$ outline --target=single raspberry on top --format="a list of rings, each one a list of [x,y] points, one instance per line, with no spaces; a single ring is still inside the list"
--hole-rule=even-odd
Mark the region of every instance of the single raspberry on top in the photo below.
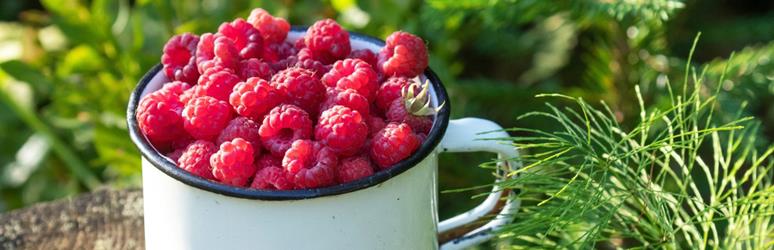
[[[282,163],[283,168],[288,172],[288,178],[299,188],[314,188],[327,186],[335,183],[336,168],[338,163],[338,158],[332,150],[318,142],[314,142],[309,140],[295,140],[285,154]]]
[[[236,138],[220,145],[219,150],[210,157],[210,164],[212,167],[212,173],[215,179],[222,183],[240,187],[245,186],[251,177],[253,177],[257,170],[256,166],[253,164],[254,156],[254,151],[250,143],[241,138]]]
[[[265,114],[278,105],[285,99],[281,92],[275,89],[270,83],[263,79],[255,77],[247,79],[247,81],[238,83],[234,88],[229,98],[229,102],[237,113],[243,116],[248,117],[255,121],[262,121]]]
[[[428,65],[428,56],[424,41],[420,38],[412,34],[405,32],[399,31],[393,33],[387,37],[385,46],[383,47],[378,56],[378,66],[385,76],[398,76],[413,77],[422,73]]]
[[[238,18],[230,23],[226,22],[222,23],[218,29],[218,33],[232,40],[239,55],[242,59],[255,58],[260,58],[263,48],[263,38],[258,30],[251,24],[241,18]]]
[[[382,83],[377,92],[375,100],[376,105],[383,111],[387,111],[394,100],[399,99],[402,95],[402,90],[408,86],[412,84],[412,79],[405,77],[390,77]],[[418,88],[414,87],[414,91],[418,91]]]
[[[199,36],[189,33],[186,33],[174,36],[164,45],[161,61],[163,65],[163,69],[167,77],[171,80],[176,80],[194,84],[199,76],[199,72],[197,68],[195,57],[196,48],[199,41]]]
[[[433,123],[432,117],[427,116],[415,115],[409,112],[406,107],[404,101],[399,98],[394,100],[386,112],[385,114],[387,122],[400,122],[408,124],[412,129],[418,133],[423,133],[428,134],[432,127]]]
[[[286,39],[288,31],[290,30],[290,24],[285,19],[273,16],[263,9],[257,8],[252,10],[247,20],[251,24],[262,33],[261,34],[265,43],[281,43]]]
[[[219,100],[228,101],[230,95],[234,87],[240,81],[239,77],[230,69],[216,66],[206,70],[199,79],[196,96],[210,96]]]
[[[233,70],[237,68],[240,60],[239,52],[234,43],[230,39],[218,34],[205,33],[200,37],[200,41],[197,47],[195,57],[198,70],[203,73],[208,69],[215,66],[219,66],[229,68]]]
[[[351,48],[348,32],[332,19],[324,19],[316,22],[309,28],[305,37],[305,44],[312,52],[316,59],[326,64],[332,63],[339,59],[344,58],[349,55]]]
[[[236,138],[241,138],[251,143],[255,152],[259,154],[262,147],[261,145],[260,136],[258,132],[260,124],[253,121],[245,117],[236,117],[229,122],[216,139],[215,142],[219,145],[227,141],[230,141]]]
[[[315,77],[313,72],[302,68],[289,68],[279,72],[272,77],[271,84],[283,93],[287,97],[289,102],[298,106],[309,112],[316,112],[320,103],[322,102],[325,94],[325,88],[318,78]]]
[[[370,113],[370,104],[367,98],[363,96],[353,89],[344,89],[344,90],[332,88],[328,88],[326,91],[326,99],[320,107],[320,112],[324,111],[331,108],[335,105],[339,105],[347,107],[357,111],[364,117],[369,117]]]
[[[377,65],[378,59],[376,54],[370,50],[368,49],[362,49],[358,50],[353,50],[350,54],[348,58],[357,59],[363,60],[364,61],[370,65],[371,65],[373,70],[377,71]]]
[[[294,141],[301,139],[307,139],[311,137],[312,129],[312,122],[307,112],[296,106],[287,104],[282,104],[272,109],[265,117],[259,129],[259,133],[261,137],[264,147],[276,157],[283,157],[288,149]]]
[[[375,93],[378,86],[376,74],[368,63],[359,59],[345,59],[336,62],[330,70],[322,77],[322,81],[329,87],[343,89],[353,89],[370,100]]]
[[[402,123],[390,123],[373,137],[371,143],[370,158],[382,169],[386,169],[408,157],[418,149],[420,145],[420,140],[408,124]]]
[[[142,98],[136,110],[136,117],[139,128],[157,150],[162,151],[170,150],[170,145],[175,139],[185,136],[186,132],[183,128],[183,119],[181,114],[183,110],[184,106],[179,100],[177,95],[170,91],[156,91]]]
[[[367,177],[373,175],[374,171],[374,168],[367,156],[354,156],[342,160],[337,169],[336,179],[338,183],[346,183]]]
[[[365,141],[368,134],[368,128],[362,116],[356,111],[344,106],[336,105],[322,112],[315,130],[315,139],[323,143],[330,148],[337,154],[347,156],[353,155],[358,152]]]
[[[249,59],[245,60],[241,60],[238,72],[240,79],[245,80],[252,77],[258,77],[266,80],[270,80],[273,71],[270,65],[264,62],[260,59],[254,58]]]
[[[420,85],[419,82],[413,82],[402,89],[401,97],[394,100],[385,112],[387,122],[397,122],[408,123],[416,133],[421,133],[428,134],[432,128],[433,122],[431,116],[439,111],[444,104],[443,103],[436,107],[432,107],[430,97],[430,88],[429,81],[425,81],[425,85]]]
[[[197,140],[188,145],[177,161],[177,166],[197,176],[207,179],[213,179],[212,168],[210,164],[210,158],[219,148],[211,142],[204,140]]]
[[[183,111],[182,115],[184,119],[184,127],[187,132],[196,139],[209,140],[215,139],[227,125],[234,115],[231,106],[227,103],[208,96],[202,96],[191,100],[187,103]]]

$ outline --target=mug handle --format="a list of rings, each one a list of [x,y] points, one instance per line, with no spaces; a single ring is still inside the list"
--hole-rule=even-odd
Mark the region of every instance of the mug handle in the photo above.
[[[492,191],[483,202],[473,209],[438,223],[438,237],[440,248],[445,250],[456,249],[461,249],[479,244],[494,237],[493,231],[510,222],[513,214],[517,211],[521,202],[511,190],[503,190],[494,184]],[[450,121],[446,133],[440,143],[439,152],[472,152],[481,151],[497,153],[499,161],[498,166],[498,178],[495,183],[501,182],[513,177],[507,177],[507,173],[521,166],[518,160],[519,154],[515,147],[493,139],[500,139],[509,137],[502,127],[491,121],[478,118],[463,118]],[[488,223],[476,228],[482,218],[488,215],[494,215]],[[500,200],[504,193],[507,198]]]

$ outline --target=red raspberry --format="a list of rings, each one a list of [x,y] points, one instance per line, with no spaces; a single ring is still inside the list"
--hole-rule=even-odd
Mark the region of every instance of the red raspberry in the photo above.
[[[191,84],[195,84],[199,74],[196,64],[195,54],[197,45],[199,41],[199,36],[189,33],[185,33],[183,34],[174,36],[164,45],[161,61],[163,65],[163,69],[167,77],[171,80],[176,80],[186,82]]]
[[[238,83],[234,88],[229,98],[230,103],[238,114],[252,119],[255,121],[262,121],[265,114],[278,105],[284,100],[284,96],[264,79],[254,77],[247,79],[247,81]]]
[[[185,148],[178,148],[173,151],[166,154],[164,155],[168,158],[173,162],[176,163],[178,160],[182,155],[185,150]]]
[[[248,182],[250,178],[254,176],[257,170],[256,166],[253,164],[254,156],[254,151],[250,143],[241,138],[236,138],[231,141],[228,141],[221,144],[219,150],[210,157],[210,164],[212,167],[212,174],[214,178],[222,183],[234,186],[241,187],[245,186]]]
[[[241,80],[246,80],[252,77],[259,77],[266,80],[270,80],[273,70],[269,64],[264,62],[260,59],[255,58],[251,58],[246,60],[241,60],[238,73]]]
[[[336,179],[338,183],[343,184],[370,176],[374,174],[374,168],[367,156],[354,156],[342,160],[340,164],[337,169]]]
[[[301,139],[307,139],[311,137],[312,129],[312,122],[307,112],[294,105],[283,104],[274,108],[265,116],[259,131],[264,147],[276,157],[282,157],[294,141]]]
[[[274,43],[268,44],[264,46],[263,55],[263,59],[268,62],[275,63],[280,62],[287,58],[296,54],[297,50],[293,46],[293,45],[287,42],[283,42],[281,43]]]
[[[199,79],[196,96],[210,96],[219,100],[228,101],[230,95],[235,85],[240,82],[239,78],[231,69],[215,66],[205,71]]]
[[[305,44],[312,52],[315,58],[326,64],[332,63],[339,59],[344,58],[349,55],[351,50],[349,36],[348,32],[332,19],[324,19],[316,22],[309,28],[305,37]]]
[[[180,137],[172,141],[171,146],[172,149],[184,149],[190,144],[195,141],[195,139],[186,133],[183,137]]]
[[[180,93],[179,99],[181,103],[185,104],[192,99],[199,97],[197,93],[198,93],[202,92],[198,90],[200,86],[199,85],[195,85],[186,90],[181,94]]]
[[[386,44],[379,53],[378,59],[379,69],[387,76],[397,76],[414,77],[422,73],[428,65],[428,52],[422,39],[409,33],[399,31],[391,34],[386,40]]]
[[[419,139],[413,131],[410,126],[404,123],[390,123],[373,137],[371,144],[370,157],[381,169],[386,169],[408,157],[418,149],[420,145]]]
[[[207,140],[211,140],[218,136],[222,130],[226,127],[233,116],[233,112],[230,105],[227,103],[208,96],[202,96],[191,100],[186,104],[182,114],[184,121],[184,127],[186,131],[196,139]]]
[[[361,95],[353,89],[348,89],[342,90],[338,89],[328,88],[326,92],[326,99],[321,106],[320,111],[321,112],[331,108],[335,105],[339,105],[347,107],[357,111],[364,117],[368,117],[370,113],[370,105],[367,98]]]
[[[297,188],[314,188],[327,186],[335,183],[336,167],[338,161],[337,157],[330,148],[326,147],[320,143],[307,140],[296,140],[287,151],[281,164],[288,173],[288,179],[292,180]]]
[[[298,50],[300,50],[307,47],[304,38],[303,38],[296,40],[293,44],[295,49]]]
[[[252,10],[247,20],[251,24],[258,30],[259,30],[265,43],[280,43],[285,40],[290,29],[290,24],[283,18],[274,17],[264,10],[260,8]]]
[[[239,117],[232,119],[219,135],[215,141],[219,145],[227,141],[230,141],[236,138],[241,138],[251,143],[252,146],[255,152],[259,154],[261,149],[261,145],[260,136],[258,132],[259,126],[261,125],[245,117]]]
[[[353,89],[370,100],[375,93],[378,86],[376,74],[368,63],[359,59],[345,59],[336,62],[333,66],[322,78],[322,82],[326,84],[329,87],[343,89]]]
[[[377,68],[376,68],[378,60],[376,54],[370,50],[368,49],[362,49],[358,50],[353,50],[350,54],[348,58],[356,59],[360,59],[364,61],[370,65],[374,71],[377,71]]]
[[[282,159],[280,158],[274,157],[273,155],[269,154],[265,154],[255,160],[255,164],[258,169],[261,169],[269,167],[280,167],[281,169],[282,163],[281,165]]]
[[[336,105],[322,112],[320,116],[319,121],[315,129],[315,139],[323,143],[327,146],[331,148],[334,152],[345,156],[349,156],[357,153],[365,141],[368,134],[368,128],[363,118],[358,112],[347,107]]]
[[[423,133],[427,134],[431,129],[433,124],[433,120],[428,116],[416,116],[408,112],[406,108],[405,104],[402,99],[398,98],[399,99],[394,100],[386,112],[385,114],[387,122],[392,122],[405,123],[409,125],[415,132],[419,133]]]
[[[226,22],[222,23],[218,29],[218,33],[232,40],[239,55],[242,59],[257,58],[261,56],[263,48],[263,39],[260,32],[251,24],[241,18],[238,18],[230,23]]]
[[[173,82],[165,83],[161,89],[158,91],[162,91],[169,92],[169,94],[171,94],[179,96],[185,94],[183,93],[192,87],[187,82],[175,81]]]
[[[210,164],[210,158],[218,149],[216,145],[209,141],[203,140],[197,140],[187,146],[177,162],[178,166],[179,167],[197,176],[207,179],[213,179],[212,168]]]
[[[173,140],[186,135],[183,125],[183,119],[181,115],[184,105],[178,100],[178,96],[172,92],[164,91],[156,91],[142,98],[136,111],[136,118],[140,129],[157,150],[162,151],[168,150],[170,145]]]
[[[370,116],[366,121],[367,124],[369,128],[369,136],[373,136],[374,135],[385,127],[386,127],[386,123],[382,118],[375,116]]]
[[[316,77],[320,77],[330,70],[331,65],[326,65],[320,61],[314,58],[310,49],[308,48],[304,48],[298,51],[297,58],[296,66],[302,68],[310,70],[314,72]]]
[[[281,91],[287,97],[289,102],[302,108],[308,112],[313,112],[317,110],[319,105],[323,100],[325,93],[325,88],[318,78],[314,77],[313,72],[302,68],[289,68],[279,72],[272,77],[271,84]]]
[[[402,97],[402,91],[406,86],[410,86],[412,82],[411,78],[401,77],[391,77],[382,83],[377,92],[375,100],[376,105],[382,110],[387,111],[394,100],[398,99]],[[418,93],[419,89],[418,87],[414,87],[415,93]]]
[[[200,41],[197,47],[196,54],[196,62],[199,72],[204,72],[211,67],[218,66],[226,67],[232,69],[236,69],[240,60],[238,51],[233,41],[219,34],[204,33],[200,38]]]
[[[289,190],[294,188],[293,183],[287,179],[288,175],[287,171],[284,168],[275,166],[269,166],[258,170],[250,186],[252,188],[256,189],[279,190]]]

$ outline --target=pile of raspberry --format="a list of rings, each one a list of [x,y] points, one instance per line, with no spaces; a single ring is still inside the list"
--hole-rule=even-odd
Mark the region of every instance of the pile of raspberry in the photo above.
[[[317,188],[350,182],[389,168],[414,153],[425,139],[433,124],[432,116],[414,114],[407,109],[405,94],[428,65],[428,55],[423,39],[405,32],[395,32],[388,37],[385,46],[378,52],[351,49],[349,33],[333,20],[327,19],[315,22],[301,39],[290,41],[287,37],[291,25],[285,20],[271,15],[263,9],[254,9],[246,20],[241,18],[221,24],[217,32],[198,35],[187,33],[172,37],[164,46],[162,59],[163,71],[169,80],[162,88],[144,97],[136,110],[139,127],[153,146],[183,169],[199,177],[233,186],[272,190]]]

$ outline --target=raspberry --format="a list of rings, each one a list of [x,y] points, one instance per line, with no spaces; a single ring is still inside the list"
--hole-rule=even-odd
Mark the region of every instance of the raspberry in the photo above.
[[[199,79],[197,91],[195,94],[198,96],[210,96],[219,100],[228,101],[230,93],[231,93],[234,87],[240,80],[239,78],[232,70],[218,66],[216,66],[206,70]]]
[[[377,92],[375,100],[376,105],[382,110],[387,111],[392,103],[395,99],[399,99],[402,95],[402,91],[405,87],[410,85],[413,81],[409,78],[403,77],[391,77],[382,83]],[[415,87],[415,91],[419,91],[419,87]]]
[[[399,31],[393,33],[387,37],[385,46],[383,47],[378,56],[378,68],[387,76],[398,76],[413,77],[422,73],[428,65],[428,56],[426,47],[422,39],[416,36],[406,32]]]
[[[265,45],[263,50],[263,54],[262,58],[268,62],[275,63],[280,62],[287,58],[296,54],[297,50],[293,46],[293,45],[287,42],[283,42],[281,43],[273,43]]]
[[[180,93],[179,99],[181,103],[185,104],[192,99],[199,97],[197,93],[200,86],[199,85],[195,85],[186,90],[181,94]]]
[[[307,47],[304,38],[303,38],[296,40],[293,44],[293,45],[296,50],[300,50]]]
[[[260,153],[261,145],[260,136],[258,132],[260,125],[252,120],[245,117],[238,117],[231,120],[219,135],[215,141],[219,145],[227,141],[230,141],[236,138],[241,138],[251,143],[254,151],[259,154]]]
[[[363,49],[359,50],[353,50],[350,54],[348,58],[356,59],[360,59],[371,65],[372,69],[376,70],[377,63],[378,61],[377,57],[375,53],[368,49]]]
[[[310,49],[308,48],[304,48],[298,51],[297,57],[297,61],[295,65],[298,67],[307,69],[313,71],[317,77],[320,77],[330,70],[330,65],[326,65],[320,61],[314,58]]]
[[[161,89],[158,91],[162,91],[169,92],[169,94],[171,94],[179,96],[184,94],[187,90],[191,88],[191,87],[192,86],[185,82],[177,81],[172,81],[174,82],[165,83]]]
[[[433,124],[433,120],[428,116],[416,116],[408,112],[406,108],[405,104],[402,99],[399,98],[393,101],[393,102],[385,113],[386,119],[389,122],[394,122],[405,123],[409,125],[415,132],[419,133],[423,133],[427,134],[431,129]]]
[[[293,185],[291,181],[287,179],[288,174],[286,170],[280,166],[270,166],[258,170],[250,186],[252,188],[257,189],[280,190],[288,190],[293,189]]]
[[[184,120],[183,124],[186,131],[196,139],[207,140],[211,140],[218,136],[222,130],[226,127],[233,116],[233,112],[230,105],[227,103],[208,96],[202,96],[191,100],[186,104],[182,114]]]
[[[209,68],[216,66],[226,67],[232,69],[236,69],[240,60],[238,51],[233,41],[219,34],[204,33],[200,38],[200,41],[197,47],[196,54],[196,62],[199,72],[204,72]]]
[[[199,41],[199,36],[189,33],[186,33],[174,36],[164,45],[161,61],[163,65],[163,69],[168,79],[181,81],[194,84],[199,76],[199,72],[196,66],[195,52]]]
[[[234,88],[229,98],[230,103],[238,114],[252,119],[255,121],[262,121],[264,115],[279,104],[284,100],[284,96],[264,79],[254,77],[247,79],[247,81],[238,83]]]
[[[382,118],[375,116],[370,116],[366,121],[367,124],[369,128],[369,136],[373,136],[374,135],[385,127],[386,127],[386,123],[385,122]]]
[[[271,66],[267,63],[264,62],[260,59],[254,58],[249,59],[240,61],[239,73],[240,79],[245,80],[252,77],[259,77],[266,80],[270,80],[271,75],[273,74]]]
[[[335,183],[335,172],[338,161],[336,156],[330,148],[326,147],[320,143],[307,140],[295,140],[287,151],[283,159],[282,164],[283,168],[288,172],[288,179],[292,180],[298,188],[316,188],[331,185]]]
[[[342,90],[338,89],[328,88],[326,92],[326,99],[321,106],[320,111],[324,111],[334,106],[335,105],[339,105],[347,107],[357,111],[364,117],[368,117],[370,113],[370,105],[367,98],[361,95],[353,89],[348,89]]]
[[[356,154],[363,144],[368,134],[368,128],[362,116],[356,111],[344,106],[336,105],[322,112],[320,116],[319,121],[315,129],[315,139],[323,143],[336,153],[346,156]]]
[[[374,168],[367,156],[356,156],[343,159],[337,169],[336,179],[338,183],[346,183],[367,177],[373,175],[374,171]]]
[[[210,164],[212,167],[212,174],[214,178],[222,183],[240,187],[244,186],[248,183],[249,179],[255,175],[257,168],[253,163],[254,157],[254,151],[250,143],[241,138],[236,138],[230,141],[227,141],[220,145],[219,150],[210,157]]]
[[[183,119],[181,115],[184,105],[178,100],[178,96],[170,91],[156,91],[142,98],[136,111],[136,118],[140,129],[157,150],[164,151],[168,149],[172,141],[179,137],[183,137],[186,133],[183,127]]]
[[[290,24],[283,18],[274,17],[264,10],[260,8],[252,10],[247,20],[251,24],[259,31],[263,38],[264,42],[269,43],[279,43],[284,41],[290,28]]]
[[[408,124],[402,123],[390,123],[373,137],[371,144],[370,157],[381,169],[386,169],[398,162],[408,157],[419,148],[420,144],[419,139]]]
[[[251,24],[241,18],[238,18],[230,23],[226,22],[221,24],[218,30],[218,33],[232,40],[239,55],[242,59],[257,58],[261,56],[263,48],[263,38],[260,32]]]
[[[176,139],[172,141],[171,146],[172,149],[184,149],[190,144],[195,141],[195,139],[186,133],[185,135]]]
[[[298,107],[293,105],[284,104],[278,106],[273,109],[265,116],[259,131],[264,147],[276,157],[282,157],[295,140],[303,139],[307,139],[311,137],[312,129],[312,123],[307,112]]]
[[[376,74],[368,63],[359,59],[345,59],[336,62],[333,66],[322,78],[322,82],[326,84],[329,87],[343,89],[353,89],[370,100],[375,93],[378,86]]]
[[[289,68],[279,72],[272,77],[271,84],[276,88],[285,94],[285,96],[289,98],[289,102],[302,108],[308,112],[312,112],[317,110],[319,105],[323,100],[325,92],[325,86],[314,76],[312,71],[300,68]]]
[[[326,64],[332,63],[339,59],[344,58],[349,55],[351,50],[349,36],[348,32],[332,19],[325,19],[316,22],[309,28],[305,37],[305,44],[312,52],[315,58]]]
[[[273,155],[269,154],[265,154],[255,160],[255,164],[258,169],[261,169],[271,167],[280,167],[281,169],[281,158],[274,157]]]
[[[185,150],[184,148],[178,148],[180,149],[175,149],[175,150],[164,155],[171,160],[171,161],[176,163],[178,160],[182,155]]]
[[[207,179],[213,179],[212,168],[210,164],[210,156],[219,150],[216,145],[211,142],[204,140],[197,140],[187,146],[185,150],[177,161],[179,167],[197,176]]]

